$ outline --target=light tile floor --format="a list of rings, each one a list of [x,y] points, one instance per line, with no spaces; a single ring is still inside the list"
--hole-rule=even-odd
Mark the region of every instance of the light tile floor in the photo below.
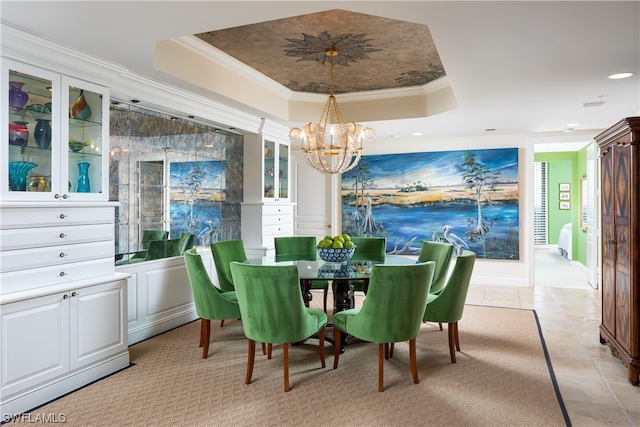
[[[467,298],[467,304],[533,309],[537,313],[558,385],[573,427],[594,426],[631,426],[640,427],[640,387],[632,386],[627,380],[627,370],[620,360],[611,355],[608,347],[599,343],[599,328],[601,317],[601,292],[593,289],[584,281],[584,286],[562,287],[568,283],[536,283],[536,287],[521,287],[478,285],[471,285]]]

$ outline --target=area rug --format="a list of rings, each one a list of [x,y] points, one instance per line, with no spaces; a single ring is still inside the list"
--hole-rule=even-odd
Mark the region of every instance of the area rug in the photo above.
[[[129,425],[152,426],[184,425],[201,426],[285,425],[404,426],[569,426],[546,356],[534,311],[467,305],[459,327],[461,351],[457,353],[457,364],[451,364],[448,350],[446,326],[441,332],[436,324],[423,324],[417,340],[419,384],[413,384],[409,364],[408,343],[396,343],[393,358],[385,362],[384,371],[385,392],[377,391],[378,345],[353,340],[346,347],[337,370],[333,370],[333,345],[327,344],[326,368],[320,368],[317,340],[312,339],[289,350],[291,392],[283,392],[282,348],[275,345],[273,358],[269,360],[258,351],[251,385],[244,385],[247,355],[247,343],[239,320],[227,321],[223,328],[213,321],[209,357],[202,360],[199,346],[199,320],[130,347],[131,360],[135,365],[56,400],[33,411],[30,420],[38,420],[38,414],[64,414],[67,425],[98,426]]]

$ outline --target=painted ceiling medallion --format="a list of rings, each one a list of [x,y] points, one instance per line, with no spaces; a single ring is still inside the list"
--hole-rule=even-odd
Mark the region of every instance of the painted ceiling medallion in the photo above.
[[[350,93],[419,86],[423,85],[446,75],[445,71],[428,28],[424,25],[338,9],[196,34],[200,39],[293,91],[328,94],[329,88],[326,82],[326,49],[335,47],[341,54],[335,58],[335,66],[341,65],[333,89],[335,93]]]

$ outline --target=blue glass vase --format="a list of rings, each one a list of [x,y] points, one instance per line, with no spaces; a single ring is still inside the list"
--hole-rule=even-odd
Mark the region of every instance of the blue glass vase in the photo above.
[[[52,130],[50,120],[44,119],[38,119],[34,128],[34,137],[39,147],[43,149],[47,149],[50,147],[52,135]]]
[[[38,164],[31,162],[19,161],[14,162],[9,162],[9,187],[11,191],[26,191],[27,177],[31,170],[38,166]]]
[[[81,193],[90,193],[90,184],[88,172],[89,170],[90,162],[86,161],[79,161],[77,163],[79,170],[78,175],[78,179],[76,185],[76,192]]]

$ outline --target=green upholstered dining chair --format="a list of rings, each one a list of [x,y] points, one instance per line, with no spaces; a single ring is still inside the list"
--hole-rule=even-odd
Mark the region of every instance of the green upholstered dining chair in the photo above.
[[[243,262],[247,260],[243,242],[242,240],[229,240],[212,243],[210,246],[219,283],[222,290],[235,290],[230,268],[230,263],[235,261],[239,262]]]
[[[426,309],[423,316],[423,321],[430,322],[447,323],[450,355],[452,363],[456,363],[456,359],[455,350],[460,351],[460,346],[458,332],[458,322],[462,317],[467,293],[476,257],[475,253],[465,249],[456,259],[454,266],[445,286],[439,294],[432,294],[428,296]]]
[[[180,255],[183,255],[185,251],[194,247],[196,235],[191,233],[186,232],[182,232],[180,238]]]
[[[230,291],[235,290],[230,268],[230,264],[235,261],[242,262],[246,261],[247,257],[245,252],[244,245],[242,240],[229,240],[227,241],[221,241],[212,243],[210,246],[216,271],[216,275],[221,289],[225,291]],[[219,326],[224,327],[224,319],[222,319]]]
[[[351,241],[355,244],[356,248],[352,257],[351,260],[356,261],[362,261],[383,259],[386,253],[386,238],[382,237],[351,237]],[[365,291],[364,281],[360,280],[350,280],[350,283],[353,287],[354,291]]]
[[[180,248],[181,242],[179,238],[177,239],[157,240],[153,240],[149,242],[148,248],[145,257],[145,261],[155,260],[157,259],[173,257],[182,255],[180,252]]]
[[[196,249],[190,249],[185,252],[184,257],[186,269],[193,294],[196,311],[201,320],[201,326],[200,347],[203,347],[202,359],[206,359],[208,355],[210,336],[210,320],[236,319],[241,317],[236,295],[235,291],[223,291],[217,288],[212,282],[205,268],[200,255],[196,253]]]
[[[316,237],[310,236],[294,236],[292,237],[275,237],[274,242],[276,257],[279,260],[286,260],[290,261],[299,260],[316,260],[317,253],[316,246]],[[322,289],[324,293],[323,305],[325,314],[327,311],[327,300],[329,283],[325,280],[312,280],[311,289]]]
[[[436,264],[433,281],[431,287],[430,294],[437,294],[441,292],[445,285],[449,270],[450,263],[455,249],[452,244],[441,242],[427,241],[423,241],[420,253],[418,258],[418,262],[434,261]]]
[[[289,343],[300,342],[318,333],[321,366],[325,368],[324,341],[325,327],[327,323],[327,314],[317,309],[305,307],[300,289],[298,268],[294,265],[274,266],[254,265],[232,262],[231,269],[242,319],[243,328],[248,341],[248,357],[245,383],[250,385],[255,359],[255,342],[258,341],[270,344],[283,344],[284,362],[284,391],[289,392]]]
[[[434,261],[416,264],[400,265],[374,265],[371,271],[368,292],[362,306],[333,314],[333,320],[335,345],[334,368],[337,369],[341,348],[341,334],[346,333],[365,341],[379,343],[378,372],[378,389],[381,393],[384,389],[383,374],[384,359],[389,357],[389,345],[396,342],[409,341],[410,365],[414,383],[419,383],[417,368],[416,351],[416,340],[427,303],[427,298],[435,267]]]
[[[149,246],[149,242],[153,241],[162,240],[166,240],[169,236],[169,232],[164,230],[143,230],[141,239],[140,240],[140,248],[141,250],[132,255],[129,260],[130,263],[143,261],[146,260],[146,252]]]

